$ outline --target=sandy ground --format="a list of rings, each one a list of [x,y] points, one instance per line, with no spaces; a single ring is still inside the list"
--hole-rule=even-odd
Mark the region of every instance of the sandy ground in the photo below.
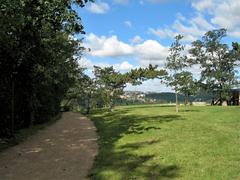
[[[94,158],[96,156],[98,147],[96,139],[97,141],[96,129],[91,121],[77,113],[68,112],[63,114],[62,118],[55,123],[39,132],[28,139],[24,142],[5,151],[0,153],[0,180],[77,180],[88,179],[87,175],[93,164]]]

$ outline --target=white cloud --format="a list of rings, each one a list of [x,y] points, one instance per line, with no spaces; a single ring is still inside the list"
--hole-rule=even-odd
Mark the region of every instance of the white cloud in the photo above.
[[[108,4],[104,2],[97,2],[93,3],[89,3],[89,4],[86,8],[87,10],[93,13],[98,14],[103,14],[107,12],[110,8]]]
[[[229,36],[230,35],[234,37],[240,33],[240,10],[239,12],[240,6],[240,1],[236,0],[238,1],[227,1],[221,4],[217,4],[216,7],[213,12],[214,12],[214,16],[211,20],[211,22],[221,27],[227,28],[229,32]],[[238,35],[237,37],[239,37]]]
[[[127,61],[126,60],[120,63],[110,64],[111,63],[101,62],[93,63],[91,60],[86,57],[83,56],[78,59],[77,60],[78,63],[81,68],[93,69],[93,67],[94,65],[99,66],[103,68],[104,67],[108,67],[113,66],[115,70],[123,72],[123,71],[125,72],[130,70],[136,67],[134,67],[134,66]]]
[[[133,26],[131,21],[124,21],[124,25],[130,28],[134,27]]]
[[[104,62],[96,63],[94,65],[104,68],[104,67],[108,67],[113,66],[113,67],[116,71],[125,72],[126,72],[132,69],[133,68],[135,67],[127,61],[122,61],[124,62],[112,64]],[[93,62],[92,65],[90,68],[93,68]]]
[[[142,42],[143,40],[140,36],[137,36],[133,37],[131,40],[130,38],[130,42],[134,44],[138,44]]]
[[[240,1],[238,0],[204,0],[200,1],[196,0],[193,0],[192,6],[196,11],[195,16],[191,18],[187,18],[178,12],[177,17],[173,24],[165,28],[149,28],[149,32],[161,38],[172,38],[178,34],[183,34],[185,41],[193,41],[204,35],[208,31],[219,28],[226,28],[228,31],[228,35],[239,38],[240,32]],[[206,18],[208,15],[208,19]]]
[[[86,41],[84,44],[84,46],[91,49],[90,54],[90,55],[95,56],[104,57],[115,57],[129,55],[133,53],[133,48],[129,45],[123,42],[118,40],[117,36],[114,36],[114,35],[110,37],[102,36],[99,37],[92,33],[86,37]]]
[[[197,0],[193,1],[192,5],[195,9],[199,11],[203,11],[207,10],[212,9],[213,5],[213,1],[211,0],[204,0],[198,1],[200,0]]]
[[[140,65],[144,66],[148,66],[150,64],[162,66],[164,65],[166,58],[168,54],[168,48],[162,45],[161,44],[154,40],[148,40],[143,43],[136,46],[135,49],[135,54],[139,61]]]
[[[169,28],[161,29],[159,29],[149,28],[149,32],[156,36],[158,36],[160,38],[164,38],[173,37],[177,35],[178,34]]]
[[[189,19],[189,20],[181,14],[179,14],[178,12],[177,17],[173,24],[167,27],[162,29],[158,28],[159,29],[149,28],[149,32],[159,37],[160,38],[173,38],[177,35],[180,34],[184,36],[183,41],[190,42],[191,42],[197,39],[202,36],[208,31],[214,29],[215,29],[214,25],[210,23],[199,13],[194,17]]]
[[[132,69],[133,68],[135,67],[132,65],[127,61],[123,61],[123,62],[119,64],[115,64],[113,65],[114,69],[116,69],[118,71],[128,71]]]
[[[140,63],[141,66],[148,66],[151,62],[151,64],[163,66],[165,62],[165,60],[168,54],[168,47],[166,47],[162,45],[158,42],[154,40],[148,40],[141,43],[139,43],[135,45],[131,45],[118,40],[117,36],[112,36],[108,37],[104,36],[100,36],[100,37],[92,33],[88,35],[87,34],[86,40],[84,44],[84,46],[91,49],[90,53],[88,54],[92,56],[103,57],[114,57],[118,58],[128,56],[136,60]],[[125,63],[118,67],[123,67],[128,64]]]
[[[193,25],[195,25],[200,28],[207,30],[211,30],[215,28],[212,24],[211,24],[200,14],[197,15],[197,16],[192,19],[191,19],[190,23]]]
[[[205,0],[201,1],[195,1],[191,4],[195,9],[201,13],[206,13],[204,14],[210,15],[210,22],[219,28],[227,28],[228,32],[229,35],[233,37],[239,37],[240,31],[240,20],[239,22],[240,16],[240,10],[239,12],[240,6],[240,1],[238,0]]]

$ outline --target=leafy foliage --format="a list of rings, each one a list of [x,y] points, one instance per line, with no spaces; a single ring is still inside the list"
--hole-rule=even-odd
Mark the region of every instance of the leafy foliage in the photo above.
[[[76,0],[40,0],[36,1],[22,0],[1,0],[0,5],[0,45],[0,99],[1,103],[0,108],[2,112],[0,116],[0,136],[13,134],[16,129],[29,126],[35,123],[40,123],[48,120],[59,112],[60,108],[60,103],[64,97],[67,91],[74,83],[76,74],[80,71],[73,55],[81,55],[83,48],[80,46],[79,41],[72,40],[71,36],[78,33],[84,33],[81,20],[71,6],[74,3],[82,7],[88,1]]]
[[[190,77],[192,77],[191,74],[182,72],[180,74],[180,71],[187,66],[187,59],[186,55],[183,54],[184,48],[184,44],[183,46],[180,42],[183,37],[182,35],[178,35],[175,37],[175,41],[172,44],[169,50],[169,55],[166,60],[167,60],[165,67],[170,71],[169,75],[167,77],[166,75],[167,85],[171,86],[174,90],[176,95],[176,112],[178,112],[178,94],[180,91],[184,91],[184,95],[186,90],[192,88],[188,85],[193,84],[191,83],[189,84],[186,80],[186,79],[190,79]],[[187,95],[189,93],[188,91]],[[192,79],[190,80],[193,81]]]
[[[223,100],[227,100],[229,97],[229,91],[236,82],[235,72],[234,68],[235,68],[239,60],[233,50],[229,49],[228,45],[220,42],[226,35],[226,29],[218,29],[220,30],[215,30],[207,32],[202,38],[202,40],[193,41],[192,46],[193,46],[190,52],[193,58],[191,60],[193,64],[199,64],[201,67],[201,78],[200,80],[206,89],[216,94],[217,98],[221,99],[220,100],[220,104]]]

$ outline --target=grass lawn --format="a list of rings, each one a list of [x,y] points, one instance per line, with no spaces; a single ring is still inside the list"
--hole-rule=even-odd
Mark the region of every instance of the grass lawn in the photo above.
[[[186,113],[183,107],[178,114],[174,112],[174,107],[155,105],[146,105],[144,106],[132,106],[118,107],[112,112],[106,112],[102,111],[96,112],[90,116],[98,129],[100,149],[90,176],[93,179],[104,179],[108,180],[127,179],[174,179],[204,179],[215,180],[240,179],[240,107],[190,107]]]

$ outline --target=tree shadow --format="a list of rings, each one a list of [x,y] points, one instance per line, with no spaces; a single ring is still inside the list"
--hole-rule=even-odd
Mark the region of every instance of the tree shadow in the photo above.
[[[164,165],[160,162],[156,164],[148,163],[156,156],[153,154],[141,154],[141,155],[134,153],[135,151],[158,142],[160,140],[150,140],[142,142],[128,143],[116,149],[115,148],[115,143],[121,138],[125,135],[130,134],[139,135],[145,133],[149,131],[161,131],[161,124],[179,120],[184,120],[183,116],[177,115],[161,115],[155,116],[137,115],[133,115],[128,112],[131,110],[123,108],[124,109],[118,109],[113,112],[100,111],[96,114],[90,116],[90,117],[96,125],[99,138],[98,142],[99,146],[99,152],[96,158],[93,169],[90,174],[91,179],[106,179],[103,174],[107,172],[117,173],[121,175],[121,179],[138,179],[138,177],[142,178],[143,177],[149,179],[158,179],[162,177],[168,178],[172,178],[177,177],[177,173],[179,169],[176,165]]]
[[[180,109],[179,112],[200,112],[200,110],[194,109],[189,109],[183,110],[185,109]]]
[[[139,116],[136,120],[138,123],[133,123],[133,125],[130,125],[128,131],[127,130],[126,134],[141,134],[147,132],[145,131],[154,130],[161,130],[161,128],[157,126],[145,125],[138,124],[140,122],[145,122],[143,121],[150,122],[154,122],[159,124],[161,123],[174,121],[179,120],[185,120],[179,115],[161,115],[157,116]]]
[[[159,163],[155,164],[147,163],[154,158],[154,155],[137,155],[131,152],[139,148],[153,144],[159,141],[146,141],[144,142],[136,143],[132,143],[122,146],[120,152],[103,151],[101,155],[96,157],[96,162],[101,162],[98,167],[95,167],[93,171],[88,175],[92,179],[109,179],[103,175],[105,171],[112,174],[120,174],[121,177],[115,179],[140,179],[144,178],[151,179],[156,179],[167,178],[171,179],[176,177],[179,169],[176,165],[163,165]]]

